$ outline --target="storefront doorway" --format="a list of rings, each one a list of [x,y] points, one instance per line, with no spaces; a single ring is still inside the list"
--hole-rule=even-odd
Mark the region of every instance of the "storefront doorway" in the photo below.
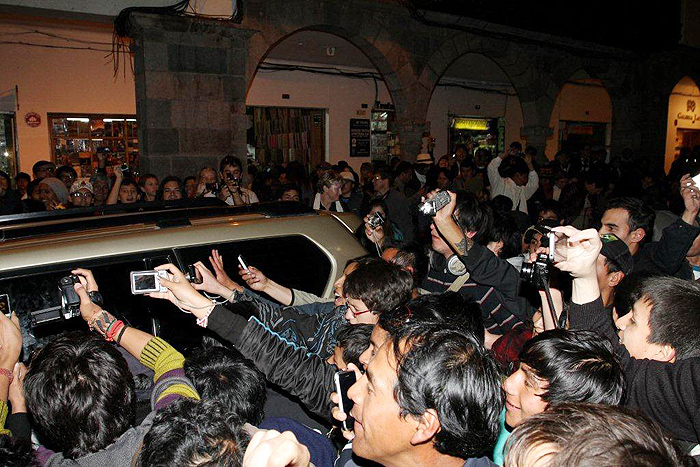
[[[488,118],[468,116],[461,116],[449,115],[450,126],[448,146],[453,152],[458,145],[465,145],[468,149],[468,153],[473,155],[476,150],[480,148],[486,149],[494,155],[503,154],[505,147],[505,118]]]

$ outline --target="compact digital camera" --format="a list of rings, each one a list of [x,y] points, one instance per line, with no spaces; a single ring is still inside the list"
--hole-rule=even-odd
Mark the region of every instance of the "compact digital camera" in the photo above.
[[[370,215],[367,221],[371,228],[373,229],[377,229],[377,228],[382,226],[385,222],[385,220],[384,215],[380,212],[378,211],[371,215]]]

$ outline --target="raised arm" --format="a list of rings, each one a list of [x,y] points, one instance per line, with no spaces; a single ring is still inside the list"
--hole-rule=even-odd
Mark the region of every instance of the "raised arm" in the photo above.
[[[115,175],[115,181],[111,189],[108,197],[106,203],[108,205],[112,205],[117,204],[119,193],[120,188],[123,180],[123,174],[119,167],[115,167],[113,171]]]

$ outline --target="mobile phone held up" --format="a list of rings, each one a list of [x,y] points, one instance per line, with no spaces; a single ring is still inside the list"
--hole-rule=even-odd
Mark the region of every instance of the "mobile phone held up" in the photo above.
[[[355,371],[337,371],[334,376],[335,390],[340,398],[339,409],[346,414],[347,418],[341,424],[343,430],[348,431],[352,431],[354,427],[354,418],[350,416],[350,411],[355,403],[348,397],[348,390],[356,381]]]
[[[12,310],[11,309],[9,295],[7,294],[0,294],[0,313],[4,314],[8,319],[11,315]]]
[[[243,270],[248,270],[248,267],[244,261],[242,256],[240,255],[238,255],[237,259],[240,265]]]

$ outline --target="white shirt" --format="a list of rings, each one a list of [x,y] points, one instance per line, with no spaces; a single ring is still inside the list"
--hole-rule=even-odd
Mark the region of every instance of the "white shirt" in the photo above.
[[[533,170],[529,171],[527,184],[523,186],[518,186],[510,177],[506,178],[501,177],[498,170],[502,161],[502,157],[495,157],[489,164],[487,170],[488,175],[491,186],[491,198],[501,195],[506,196],[512,200],[513,204],[513,210],[519,210],[526,214],[528,213],[527,206],[527,200],[532,197],[537,190],[539,185],[539,179],[537,173]]]
[[[258,198],[254,192],[243,187],[239,187],[241,193],[241,197],[245,204],[252,204],[260,202]],[[225,201],[229,205],[234,205],[234,202],[232,196],[228,196]]]

